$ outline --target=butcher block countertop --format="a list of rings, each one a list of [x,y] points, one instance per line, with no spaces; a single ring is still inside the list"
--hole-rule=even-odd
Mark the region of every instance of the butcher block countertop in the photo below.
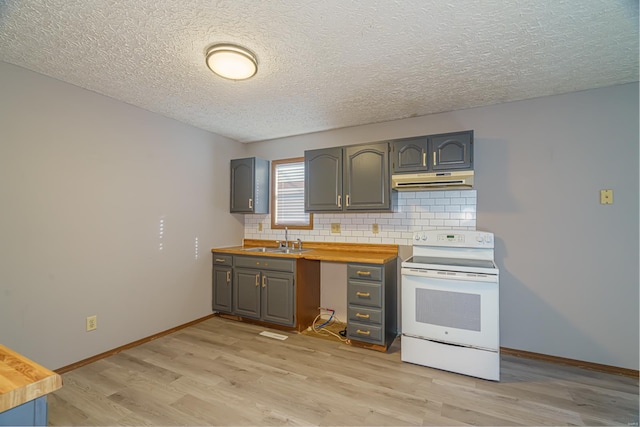
[[[386,244],[366,244],[350,243],[328,242],[303,242],[302,248],[306,251],[299,253],[294,253],[288,254],[268,252],[255,252],[247,251],[248,248],[263,247],[274,248],[278,246],[274,240],[244,239],[243,246],[239,246],[220,248],[213,248],[211,252],[242,255],[274,257],[301,258],[311,260],[348,263],[356,262],[374,264],[383,264],[398,257],[398,245]]]
[[[3,412],[52,392],[62,387],[62,377],[58,374],[37,364],[23,356],[0,344],[0,412]]]

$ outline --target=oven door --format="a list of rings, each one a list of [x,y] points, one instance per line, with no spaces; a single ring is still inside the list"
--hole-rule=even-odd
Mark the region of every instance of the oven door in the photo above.
[[[495,351],[499,350],[499,288],[497,275],[478,275],[406,268],[402,268],[402,334],[445,343]]]

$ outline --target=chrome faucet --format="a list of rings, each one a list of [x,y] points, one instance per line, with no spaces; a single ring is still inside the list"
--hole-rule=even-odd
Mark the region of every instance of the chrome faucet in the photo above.
[[[284,242],[280,241],[275,241],[277,242],[279,247],[282,248],[287,248],[289,243],[288,240],[288,227],[285,227],[285,240]]]
[[[300,238],[298,238],[297,241],[298,245],[298,249],[301,250],[302,250],[302,242]]]

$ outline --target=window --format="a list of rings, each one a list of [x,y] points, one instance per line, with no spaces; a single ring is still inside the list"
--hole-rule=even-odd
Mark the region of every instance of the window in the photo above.
[[[271,229],[283,229],[285,226],[291,229],[313,229],[313,215],[304,212],[304,158],[292,158],[272,161],[271,176],[272,187],[271,200]]]

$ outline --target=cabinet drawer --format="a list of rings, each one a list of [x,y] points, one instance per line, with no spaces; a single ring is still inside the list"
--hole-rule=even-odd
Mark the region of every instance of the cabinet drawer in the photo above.
[[[225,254],[217,253],[213,253],[213,265],[217,265],[232,266],[233,257],[234,256]]]
[[[383,329],[379,326],[363,324],[361,323],[349,322],[347,326],[347,337],[351,339],[362,341],[375,342],[382,342],[383,338]]]
[[[348,278],[353,279],[357,279],[377,281],[381,281],[383,276],[382,273],[383,268],[378,266],[363,265],[353,264],[349,264],[347,268]]]
[[[348,322],[358,322],[366,324],[382,324],[382,311],[379,309],[373,309],[356,306],[348,306]]]
[[[361,305],[382,308],[382,294],[381,289],[382,287],[380,283],[371,283],[356,281],[349,281],[347,286],[348,292],[347,303],[350,305]]]
[[[288,272],[294,272],[295,262],[296,260],[270,257],[255,257],[235,256],[235,267],[249,268],[267,270],[274,270]]]

